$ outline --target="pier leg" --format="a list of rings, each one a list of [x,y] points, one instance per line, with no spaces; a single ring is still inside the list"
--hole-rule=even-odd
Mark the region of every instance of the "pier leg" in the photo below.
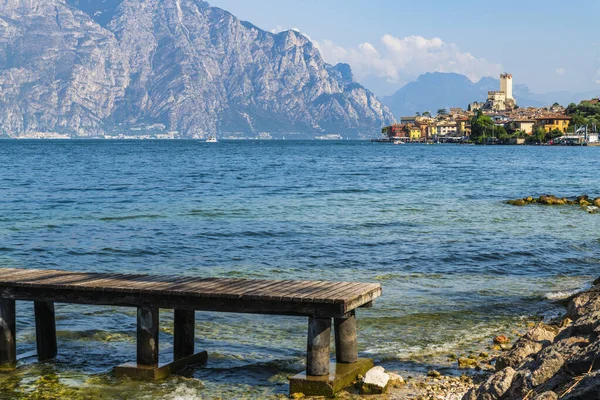
[[[335,342],[336,354],[336,361],[339,363],[355,363],[358,359],[357,335],[355,311],[352,311],[348,317],[344,318],[335,318],[334,321]]]
[[[55,358],[57,354],[57,346],[54,302],[47,302],[35,301],[34,306],[36,329],[36,339],[38,358],[41,361],[46,361]]]
[[[141,365],[157,365],[159,360],[159,312],[158,308],[152,307],[138,307],[137,316],[137,363]]]
[[[16,327],[15,304],[15,300],[0,300],[0,366],[6,366],[11,367],[16,364]]]
[[[331,319],[325,318],[309,318],[307,370],[290,378],[290,394],[301,393],[307,396],[320,396],[331,397],[356,381],[359,375],[363,375],[375,365],[371,359],[357,358],[356,333],[356,321],[354,313],[350,313],[344,318],[335,318],[336,362],[330,365],[330,345]]]
[[[190,356],[194,354],[195,328],[195,310],[188,310],[174,309],[174,359],[177,360]]]
[[[307,367],[306,374],[310,376],[322,376],[329,375],[330,365],[330,349],[331,327],[331,318],[321,318],[309,317],[307,349]]]

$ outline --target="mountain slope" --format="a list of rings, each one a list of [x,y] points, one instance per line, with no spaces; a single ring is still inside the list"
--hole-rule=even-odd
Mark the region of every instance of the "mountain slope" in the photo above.
[[[13,134],[36,131],[54,131],[84,134],[97,131],[104,119],[108,118],[124,94],[128,81],[126,62],[120,54],[117,44],[110,34],[98,25],[89,23],[89,17],[83,13],[51,0],[0,0],[0,132]]]
[[[133,126],[163,124],[166,130],[177,131],[188,137],[203,136],[210,132],[304,132],[375,133],[394,118],[389,111],[381,105],[374,95],[355,82],[347,65],[327,65],[309,39],[294,31],[271,34],[237,18],[225,11],[197,0],[0,0],[0,68],[1,85],[13,88],[13,95],[7,95],[3,88],[0,106],[13,109],[0,116],[0,130],[10,134],[38,131],[57,131],[87,135],[106,129],[126,130]],[[17,123],[20,114],[27,123]],[[43,45],[35,43],[42,37]]]

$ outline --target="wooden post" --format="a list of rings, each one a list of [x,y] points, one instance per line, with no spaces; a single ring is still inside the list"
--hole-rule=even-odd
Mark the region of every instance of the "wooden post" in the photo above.
[[[16,325],[15,300],[0,300],[0,365],[16,365]]]
[[[190,310],[174,309],[174,359],[177,360],[190,356],[194,354],[195,328],[195,310]]]
[[[158,308],[152,307],[138,307],[137,316],[137,363],[143,365],[157,365],[159,360],[158,358],[159,352],[159,312]]]
[[[337,363],[355,363],[358,359],[357,335],[355,310],[353,310],[347,318],[334,318],[335,337],[336,359]]]
[[[34,306],[36,329],[36,339],[38,358],[41,361],[46,361],[55,358],[57,354],[57,347],[54,303],[50,302],[34,301]]]
[[[307,351],[307,367],[306,374],[310,376],[324,376],[329,374],[330,360],[331,318],[323,318],[309,317]]]

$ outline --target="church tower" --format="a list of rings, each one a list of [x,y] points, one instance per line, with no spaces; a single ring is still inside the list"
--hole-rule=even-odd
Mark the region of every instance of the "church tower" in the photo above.
[[[513,95],[513,89],[512,74],[505,73],[500,75],[500,91],[505,93],[507,102],[509,100],[514,100]]]

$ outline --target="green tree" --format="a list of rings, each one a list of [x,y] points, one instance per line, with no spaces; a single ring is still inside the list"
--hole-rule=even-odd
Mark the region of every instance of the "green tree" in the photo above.
[[[500,141],[505,142],[509,140],[510,138],[510,136],[506,130],[503,126],[497,126],[499,127],[495,127],[495,135]]]
[[[446,109],[444,108],[442,108],[437,110],[437,115],[447,115],[448,113]]]
[[[431,113],[428,111],[426,111],[421,114],[426,117],[431,117]]]
[[[493,121],[490,117],[483,114],[481,110],[478,110],[476,114],[471,118],[471,139],[478,142],[483,142],[484,137],[488,137],[493,135],[495,126]]]

